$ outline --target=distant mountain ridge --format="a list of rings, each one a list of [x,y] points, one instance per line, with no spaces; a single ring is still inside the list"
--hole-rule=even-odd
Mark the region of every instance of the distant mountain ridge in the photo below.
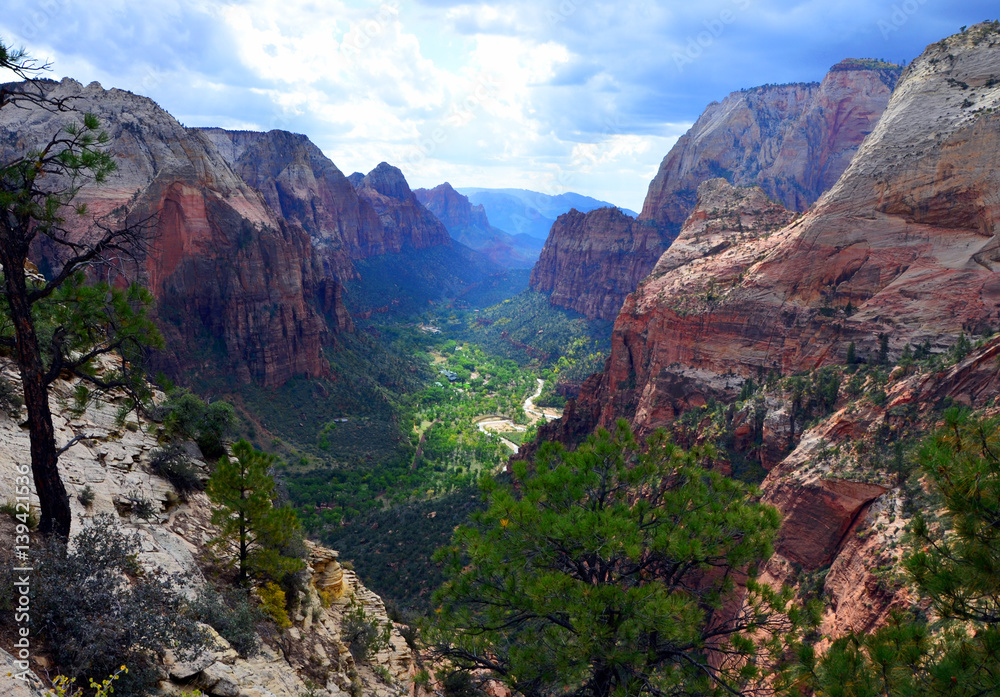
[[[491,225],[483,204],[473,205],[467,197],[457,192],[450,184],[446,182],[432,189],[418,189],[413,192],[419,201],[427,207],[444,224],[452,238],[484,254],[493,262],[510,269],[529,269],[534,265],[542,248],[542,240],[525,234],[512,235]]]
[[[584,213],[605,207],[618,207],[611,203],[572,192],[554,195],[523,189],[511,188],[458,187],[456,191],[468,197],[471,203],[483,206],[492,225],[513,235],[524,234],[543,240],[547,238],[552,225],[559,216],[574,209]],[[633,218],[637,216],[637,212],[621,208],[622,211]]]

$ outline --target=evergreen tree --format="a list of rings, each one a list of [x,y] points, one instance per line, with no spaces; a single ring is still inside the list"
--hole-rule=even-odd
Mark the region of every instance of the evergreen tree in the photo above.
[[[136,286],[125,290],[106,284],[88,285],[80,272],[119,256],[129,257],[142,243],[148,221],[128,221],[125,211],[88,221],[86,206],[72,204],[83,184],[104,182],[116,167],[105,147],[109,139],[94,115],[76,113],[71,100],[52,97],[49,86],[37,79],[49,66],[34,61],[22,51],[9,49],[0,39],[0,73],[8,72],[21,81],[0,86],[0,111],[7,115],[11,109],[52,112],[54,121],[66,122],[71,116],[78,120],[61,128],[36,150],[0,156],[0,262],[3,272],[0,294],[0,346],[11,352],[19,367],[29,433],[32,474],[41,509],[40,531],[68,539],[71,522],[68,496],[57,471],[61,451],[56,447],[48,396],[50,384],[61,374],[72,374],[96,390],[126,389],[137,404],[145,395],[139,367],[144,344],[158,343],[160,338],[144,313],[151,296]],[[28,253],[41,239],[53,253],[53,267],[48,277],[41,278],[29,266]],[[120,368],[113,374],[99,374],[94,361],[103,354],[118,354]]]
[[[281,580],[288,574],[301,570],[305,566],[302,557],[288,555],[302,540],[300,525],[294,511],[288,507],[274,507],[275,483],[269,471],[274,461],[273,456],[256,450],[244,439],[233,445],[234,458],[222,456],[209,480],[206,491],[215,508],[211,521],[220,528],[220,535],[211,543],[229,556],[238,569],[238,582],[242,584],[250,577]]]
[[[659,431],[641,448],[623,420],[613,435],[601,430],[573,453],[546,443],[532,467],[522,461],[514,465],[514,487],[488,483],[489,508],[456,530],[452,545],[437,555],[447,566],[448,579],[435,596],[436,618],[426,633],[438,655],[460,670],[482,671],[524,695],[734,694],[760,678],[779,658],[795,619],[784,612],[789,598],[755,582],[757,564],[771,554],[771,543],[780,521],[776,509],[749,500],[746,486],[698,466],[708,450],[683,451]]]

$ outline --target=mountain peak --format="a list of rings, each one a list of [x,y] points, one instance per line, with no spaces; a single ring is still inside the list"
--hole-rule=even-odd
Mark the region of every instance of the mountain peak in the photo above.
[[[363,186],[373,189],[384,196],[400,200],[404,200],[412,195],[410,188],[401,170],[383,161],[364,177]]]

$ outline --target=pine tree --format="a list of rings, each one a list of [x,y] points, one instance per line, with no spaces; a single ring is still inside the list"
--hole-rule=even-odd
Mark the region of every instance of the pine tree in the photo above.
[[[286,554],[301,540],[301,528],[293,509],[274,506],[275,482],[269,471],[274,461],[273,456],[256,450],[245,439],[233,444],[234,458],[222,456],[209,480],[206,491],[215,508],[211,519],[220,529],[220,534],[211,543],[230,557],[238,571],[237,582],[243,584],[251,577],[280,581],[288,574],[304,569],[304,561],[299,557]]]
[[[684,452],[659,432],[641,448],[623,420],[613,435],[603,430],[573,453],[546,443],[532,467],[522,461],[514,466],[514,487],[488,483],[489,508],[456,531],[452,545],[438,553],[447,566],[448,579],[434,597],[436,617],[426,633],[438,656],[456,667],[500,680],[522,695],[572,694],[605,697],[612,694],[725,694],[757,679],[778,660],[795,617],[785,613],[788,598],[756,583],[756,565],[769,556],[779,517],[775,509],[749,500],[746,486],[698,466],[707,451]]]
[[[0,263],[3,275],[0,285],[0,347],[12,352],[19,368],[29,431],[32,474],[41,509],[40,531],[68,539],[71,523],[69,499],[58,472],[58,458],[66,448],[57,449],[49,404],[49,385],[62,374],[71,374],[96,390],[125,389],[137,405],[147,396],[140,369],[145,344],[159,345],[159,336],[144,312],[152,299],[147,292],[135,286],[125,290],[107,283],[88,285],[81,272],[117,257],[131,257],[142,245],[149,221],[128,220],[126,211],[88,221],[86,206],[73,203],[83,183],[103,183],[116,167],[106,147],[110,139],[94,115],[76,113],[71,100],[51,96],[49,86],[37,79],[49,66],[34,61],[22,51],[9,49],[0,39],[0,72],[9,71],[21,81],[0,86],[0,110],[23,109],[25,114],[42,109],[53,114],[54,121],[76,116],[78,121],[62,127],[41,147],[0,158]],[[54,269],[43,279],[30,269],[28,253],[41,240],[54,251]],[[99,374],[94,361],[104,354],[118,354],[120,367],[112,374]]]
[[[934,624],[910,614],[895,614],[885,626],[868,635],[853,634],[835,641],[820,660],[808,646],[802,649],[803,676],[790,694],[801,694],[801,689],[813,689],[817,695],[833,697],[894,697],[941,696],[968,697],[1000,694],[1000,417],[974,418],[967,410],[947,409],[943,428],[926,440],[918,454],[925,479],[942,506],[938,517],[919,514],[911,525],[911,551],[904,560],[904,568],[917,590],[930,602]]]

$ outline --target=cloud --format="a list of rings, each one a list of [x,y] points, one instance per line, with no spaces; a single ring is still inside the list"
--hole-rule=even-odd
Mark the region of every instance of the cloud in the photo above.
[[[188,125],[286,129],[308,134],[343,170],[368,170],[384,159],[400,165],[415,185],[433,185],[447,179],[456,185],[578,187],[581,192],[638,209],[657,164],[680,132],[710,103],[737,89],[764,83],[820,80],[829,66],[848,56],[912,60],[927,44],[995,13],[993,2],[966,0],[945,4],[916,0],[903,17],[895,10],[898,0],[828,2],[817,0],[707,0],[685,3],[662,0],[496,0],[489,2],[445,0],[151,0],[144,3],[116,0],[84,4],[83,0],[6,0],[0,23],[0,36],[54,61],[55,73],[147,94]]]

